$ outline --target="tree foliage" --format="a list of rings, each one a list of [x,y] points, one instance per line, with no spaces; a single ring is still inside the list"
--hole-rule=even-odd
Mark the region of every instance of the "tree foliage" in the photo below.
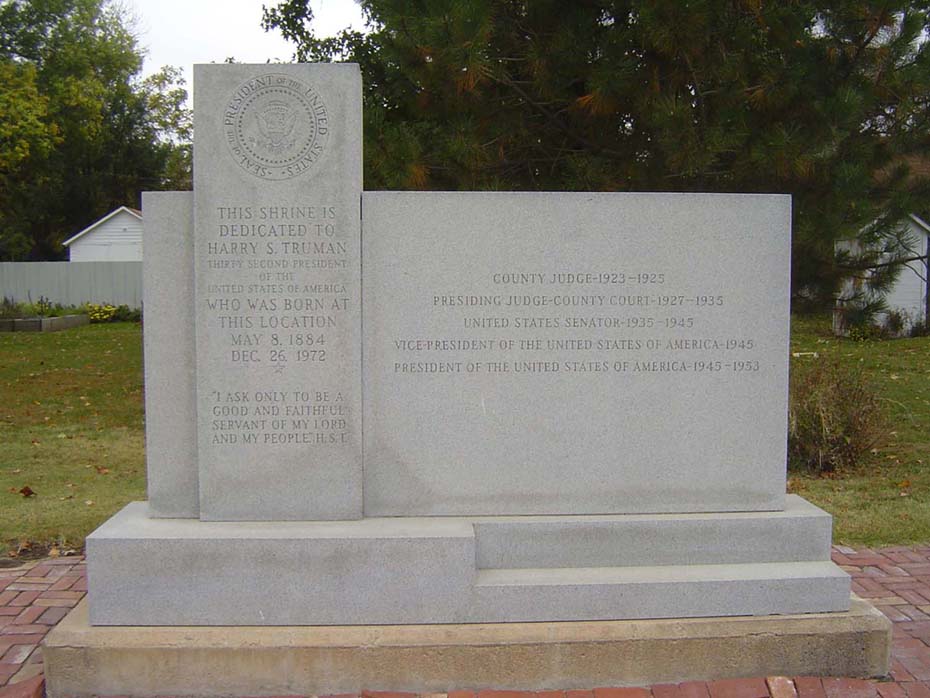
[[[188,105],[188,96],[182,71],[178,67],[166,66],[142,81],[142,88],[146,98],[148,116],[167,154],[162,184],[164,189],[175,190],[190,190],[192,186],[192,154],[193,126],[192,111]]]
[[[360,63],[365,85],[365,175],[368,188],[439,189],[779,192],[793,195],[794,221],[793,284],[796,299],[821,304],[831,296],[843,275],[870,262],[848,257],[841,266],[834,257],[834,240],[863,234],[892,256],[906,254],[894,232],[904,215],[928,205],[928,179],[911,175],[908,156],[927,158],[930,141],[930,50],[926,38],[929,2],[839,0],[831,2],[740,0],[430,0],[361,0],[370,32],[343,32],[335,38],[316,38],[307,0],[286,0],[265,11],[265,24],[296,43],[298,60],[350,60]]]
[[[147,89],[137,81],[143,58],[120,7],[105,0],[6,0],[0,4],[0,76],[4,85],[0,102],[0,259],[56,259],[65,254],[60,242],[119,204],[137,206],[141,189],[162,189],[172,145],[159,138],[159,125],[149,115],[154,87]]]

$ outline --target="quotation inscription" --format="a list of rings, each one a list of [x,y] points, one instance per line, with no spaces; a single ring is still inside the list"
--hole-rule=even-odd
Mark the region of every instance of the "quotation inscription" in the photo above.
[[[331,445],[347,443],[349,438],[347,417],[349,413],[342,392],[278,391],[211,391],[211,427],[213,444],[252,444],[259,445],[282,444]]]
[[[430,312],[443,318],[447,336],[393,338],[394,374],[502,374],[703,373],[753,374],[762,370],[754,353],[758,342],[751,336],[721,336],[710,332],[715,314],[727,312],[727,297],[724,293],[684,291],[674,288],[676,280],[661,272],[592,270],[567,272],[494,272],[486,278],[488,293],[434,293],[425,299]]]
[[[333,372],[328,369],[357,298],[344,278],[349,267],[350,249],[339,228],[339,211],[332,205],[272,205],[216,206],[210,238],[202,244],[209,277],[202,300],[208,312],[214,344],[213,354],[233,371],[223,379],[227,389],[210,391],[213,444],[272,444],[339,445],[348,443],[350,408],[346,397],[332,386]],[[248,382],[247,372],[266,366],[273,372],[268,391],[235,390],[237,372]]]

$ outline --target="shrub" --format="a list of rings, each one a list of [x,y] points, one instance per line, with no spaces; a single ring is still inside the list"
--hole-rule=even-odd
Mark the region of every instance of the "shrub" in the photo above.
[[[0,318],[58,317],[64,315],[87,313],[86,307],[82,306],[66,305],[55,303],[41,295],[37,302],[19,302],[7,297],[0,299]]]
[[[848,333],[848,339],[859,342],[866,341],[881,340],[887,338],[888,334],[882,326],[876,325],[854,325],[849,328]]]
[[[855,333],[867,332],[881,327],[880,317],[888,310],[883,298],[857,298],[845,301],[836,310],[839,330],[843,335],[851,336]]]
[[[119,322],[141,322],[141,311],[138,309],[132,309],[124,304],[117,307],[112,321]]]
[[[879,398],[864,380],[861,371],[842,364],[835,360],[819,358],[807,359],[797,360],[792,363],[789,415],[788,453],[790,467],[821,473],[854,466],[862,456],[878,444],[888,432],[887,420]]]
[[[44,296],[40,296],[39,300],[34,305],[35,310],[37,315],[44,317],[46,317],[50,315],[53,309],[53,305],[49,299]]]
[[[912,330],[914,326],[922,324],[914,319],[907,311],[897,308],[888,309],[883,300],[876,300],[867,304],[849,302],[834,310],[834,326],[836,334],[841,334],[854,341],[865,341],[891,339],[914,335]]]
[[[930,326],[925,322],[916,322],[910,327],[909,336],[913,338],[930,336]]]
[[[87,303],[87,313],[92,323],[100,323],[112,321],[116,314],[117,310],[115,306],[108,304],[102,304],[102,305]]]
[[[117,322],[140,322],[142,315],[141,310],[137,309],[132,309],[126,305],[115,306],[111,304],[95,304],[87,303],[84,311],[88,314],[92,323]]]
[[[905,330],[909,324],[909,319],[906,312],[897,309],[893,309],[886,312],[885,321],[883,326],[887,333],[892,337],[899,337],[903,335]]]
[[[0,318],[16,318],[21,317],[20,305],[11,298],[4,296],[0,302]]]

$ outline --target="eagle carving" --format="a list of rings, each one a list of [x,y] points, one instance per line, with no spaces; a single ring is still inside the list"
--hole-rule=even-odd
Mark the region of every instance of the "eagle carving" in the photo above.
[[[262,144],[271,151],[278,152],[289,150],[293,145],[295,140],[290,138],[295,126],[298,114],[286,103],[278,101],[273,101],[257,113],[258,128],[266,142]]]

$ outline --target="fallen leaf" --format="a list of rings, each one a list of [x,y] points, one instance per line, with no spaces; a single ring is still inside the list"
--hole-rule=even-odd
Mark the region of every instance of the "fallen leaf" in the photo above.
[[[90,506],[94,506],[94,501],[90,500],[86,500],[85,503],[85,505]]]
[[[95,466],[95,468],[98,474],[105,475],[109,473],[109,469],[105,467],[99,466]]]
[[[48,557],[54,558],[58,558],[60,556],[60,552],[58,548],[56,547],[51,547],[48,551],[47,553]]]
[[[28,485],[18,490],[18,494],[20,494],[24,497],[36,496],[36,492],[34,492]]]

